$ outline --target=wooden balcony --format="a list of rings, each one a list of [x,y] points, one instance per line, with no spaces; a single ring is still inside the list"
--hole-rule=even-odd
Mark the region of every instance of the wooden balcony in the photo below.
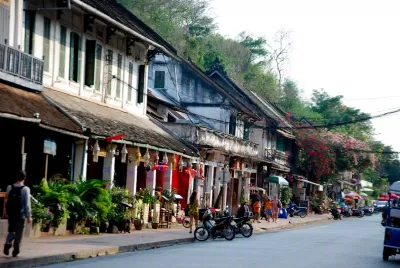
[[[43,68],[44,64],[43,60],[39,59],[21,51],[8,46],[0,43],[0,79],[34,90],[42,91],[43,73]]]

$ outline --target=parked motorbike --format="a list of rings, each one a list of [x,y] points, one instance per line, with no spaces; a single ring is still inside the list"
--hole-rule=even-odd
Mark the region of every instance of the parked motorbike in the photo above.
[[[345,217],[351,217],[352,213],[352,209],[347,206],[343,207],[345,208],[341,208],[341,214]]]
[[[201,222],[199,226],[195,229],[194,234],[195,239],[199,241],[206,241],[210,236],[214,239],[219,238],[224,238],[227,240],[233,240],[236,234],[234,225],[232,227],[233,217],[231,216],[225,216],[218,218],[214,219],[215,223],[212,222],[212,215],[211,211],[208,207],[207,209],[203,214],[201,218]],[[223,214],[229,213],[226,208]]]
[[[242,217],[238,218],[234,218],[234,225],[236,234],[241,234],[245,237],[247,238],[252,236],[253,232],[253,228],[251,223],[248,222],[251,220],[251,217],[247,215],[247,216]]]
[[[371,216],[373,215],[373,211],[370,207],[366,206],[363,208],[364,215],[367,216]]]
[[[342,213],[341,208],[337,208],[336,206],[331,206],[331,207],[330,211],[332,216],[333,216],[334,220],[338,220],[338,219],[342,220],[343,216]]]
[[[288,208],[287,209],[288,214],[292,217],[296,216],[300,216],[301,218],[305,218],[307,216],[308,212],[307,213],[307,208],[300,208],[293,202],[291,203],[290,203]]]
[[[323,210],[321,206],[315,206],[312,208],[315,214],[319,214],[319,215],[323,214]]]
[[[360,218],[363,217],[364,217],[364,210],[361,208],[357,208],[359,209],[353,209],[352,212],[352,216],[356,216]]]

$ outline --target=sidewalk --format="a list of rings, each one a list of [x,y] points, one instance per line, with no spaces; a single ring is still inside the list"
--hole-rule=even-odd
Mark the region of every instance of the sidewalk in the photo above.
[[[187,228],[178,228],[176,229],[145,229],[141,231],[134,231],[130,234],[112,234],[90,235],[80,235],[64,237],[57,237],[49,236],[41,238],[31,239],[24,239],[20,256],[16,258],[0,256],[0,267],[15,267],[41,265],[73,260],[107,255],[161,247],[194,242],[193,235],[189,233]],[[254,223],[254,234],[264,233],[267,231],[282,228],[289,228],[293,226],[326,220],[329,215],[309,215],[303,219],[298,217],[289,219],[279,219],[277,223],[268,223],[264,220],[260,223]]]

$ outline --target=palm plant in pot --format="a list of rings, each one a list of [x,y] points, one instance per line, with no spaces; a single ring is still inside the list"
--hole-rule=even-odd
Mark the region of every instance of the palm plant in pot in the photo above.
[[[137,205],[136,212],[137,214],[135,215],[134,222],[133,221],[136,230],[142,230],[143,224],[144,226],[143,215],[143,205],[144,204],[140,203]]]

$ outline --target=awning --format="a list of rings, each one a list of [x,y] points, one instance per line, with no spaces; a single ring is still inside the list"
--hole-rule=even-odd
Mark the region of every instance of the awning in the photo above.
[[[282,177],[274,175],[268,178],[268,182],[271,183],[273,183],[281,185],[287,185],[289,184],[287,180]]]
[[[123,134],[123,139],[137,144],[153,146],[157,148],[171,150],[171,152],[179,152],[193,157],[197,156],[196,149],[160,126],[147,117],[134,115],[121,109],[111,107],[103,104],[65,93],[59,91],[46,89],[43,94],[54,102],[58,106],[72,117],[79,121],[84,128],[89,129],[92,137],[106,137]]]
[[[319,191],[322,191],[323,189],[323,185],[313,182],[310,181],[305,179],[297,178],[294,177],[294,179],[299,180],[297,181],[302,181],[302,182],[314,185],[319,187]]]
[[[250,187],[245,187],[244,190],[248,190],[252,191],[250,190],[257,191],[262,191],[264,194],[266,191],[266,190],[262,188],[258,187],[252,187],[254,186]]]
[[[86,138],[83,134],[82,126],[75,122],[46,100],[42,93],[34,93],[4,84],[0,83],[0,92],[1,96],[0,101],[0,117],[10,119],[23,121],[27,122],[36,123],[39,127],[53,131],[62,133],[63,134],[85,139]],[[37,117],[33,116],[37,113]]]
[[[283,136],[289,139],[295,139],[295,136],[283,130],[277,129],[277,132]]]

